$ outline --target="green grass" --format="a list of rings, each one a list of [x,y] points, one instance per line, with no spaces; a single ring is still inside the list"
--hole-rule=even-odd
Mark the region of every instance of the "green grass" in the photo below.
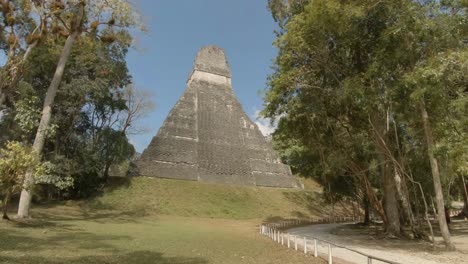
[[[258,234],[256,226],[263,221],[272,221],[283,218],[326,215],[330,207],[323,204],[319,188],[312,182],[305,182],[306,190],[281,189],[216,185],[184,181],[138,177],[113,179],[100,196],[86,201],[68,202],[35,206],[32,212],[33,220],[25,222],[8,221],[0,221],[0,263],[124,263],[165,263],[188,264],[219,263],[282,263],[325,263],[320,259],[315,259],[302,253],[287,249]]]
[[[307,189],[303,190],[254,187],[249,187],[218,185],[188,181],[161,179],[155,178],[138,177],[129,179],[114,179],[103,196],[95,198],[90,204],[94,208],[144,212],[148,214],[155,214],[235,219],[265,219],[275,217],[302,217],[325,216],[331,209],[322,201],[319,189],[310,182],[306,182]]]
[[[282,263],[324,263],[324,261],[284,248],[258,234],[255,227],[256,221],[247,220],[212,219],[189,217],[165,216],[137,216],[127,212],[103,210],[91,210],[75,205],[58,205],[45,208],[35,208],[33,212],[35,217],[34,221],[26,223],[0,221],[0,263],[52,263],[162,263],[191,264],[214,263]]]

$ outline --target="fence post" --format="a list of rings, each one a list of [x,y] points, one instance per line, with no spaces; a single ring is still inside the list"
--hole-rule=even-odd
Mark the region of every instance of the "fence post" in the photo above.
[[[370,257],[368,257],[368,264],[372,264],[372,258]]]
[[[314,239],[314,257],[317,257],[318,255],[317,241],[318,240]]]
[[[304,254],[307,254],[307,240],[305,236],[304,239]]]
[[[295,235],[294,237],[295,249],[297,252],[298,248],[297,241],[297,236]]]
[[[290,248],[290,235],[288,232],[287,237],[287,247]]]
[[[277,238],[278,245],[280,242],[281,244],[280,236],[281,238],[281,231],[278,231]]]
[[[281,245],[284,245],[284,233],[281,233]]]
[[[328,263],[331,264],[332,264],[332,249],[331,244],[328,244]]]

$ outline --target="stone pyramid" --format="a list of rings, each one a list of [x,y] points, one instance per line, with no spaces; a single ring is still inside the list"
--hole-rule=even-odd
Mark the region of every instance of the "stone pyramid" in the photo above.
[[[226,184],[295,188],[300,186],[298,180],[292,176],[289,166],[282,164],[279,157],[257,127],[244,112],[233,91],[231,84],[231,73],[223,50],[215,46],[208,46],[203,48],[198,52],[193,69],[188,79],[185,92],[170,112],[158,133],[136,163],[137,171],[134,173],[143,176],[178,179]]]

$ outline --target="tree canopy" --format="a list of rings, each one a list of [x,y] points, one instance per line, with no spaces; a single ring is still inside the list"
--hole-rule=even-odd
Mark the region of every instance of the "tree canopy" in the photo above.
[[[300,175],[319,178],[326,185],[343,176],[351,178],[348,188],[358,188],[353,191],[344,191],[348,195],[368,200],[385,223],[389,235],[400,235],[400,214],[414,226],[413,210],[423,204],[417,183],[424,186],[424,197],[436,197],[440,223],[444,221],[444,202],[448,202],[448,193],[459,192],[447,186],[449,179],[458,174],[466,176],[466,157],[468,141],[466,134],[468,108],[466,101],[468,83],[466,77],[467,36],[466,1],[329,1],[281,1],[269,0],[269,7],[280,28],[275,44],[279,50],[265,95],[264,116],[280,120],[273,138],[284,157]],[[444,236],[448,248],[452,248],[448,234]],[[448,233],[448,229],[441,224],[442,233]],[[335,192],[344,192],[337,185]]]
[[[16,167],[15,175],[24,174],[15,186],[23,189],[20,202],[19,216],[28,216],[29,204],[33,193],[37,199],[64,199],[85,198],[97,192],[106,181],[111,167],[128,162],[135,155],[135,148],[129,143],[128,134],[142,132],[135,122],[151,110],[152,106],[149,95],[132,86],[132,77],[127,68],[126,56],[133,43],[133,33],[146,30],[138,12],[129,0],[108,0],[38,1],[22,0],[18,1],[2,0],[0,14],[0,47],[5,54],[6,62],[0,69],[2,80],[0,87],[0,147],[6,153],[13,153],[12,142],[27,149],[32,147],[31,153],[35,153],[40,161],[41,173],[35,177],[33,165],[27,171]],[[2,189],[0,195],[5,198],[9,192]],[[2,173],[2,177],[9,178],[11,173]]]

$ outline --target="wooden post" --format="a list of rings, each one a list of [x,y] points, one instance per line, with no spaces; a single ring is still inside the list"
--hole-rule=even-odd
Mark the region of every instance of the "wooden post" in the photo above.
[[[307,240],[305,236],[304,239],[304,253],[307,254]]]
[[[290,248],[290,235],[288,232],[287,237],[287,247]]]
[[[328,263],[331,264],[332,264],[332,249],[331,244],[328,244]]]
[[[370,257],[368,257],[368,264],[372,264],[372,258]]]
[[[284,245],[284,233],[281,233],[281,245]]]
[[[317,257],[318,255],[317,241],[318,240],[314,239],[314,257]]]
[[[294,237],[295,249],[297,252],[298,248],[297,241],[297,236],[295,235]]]

